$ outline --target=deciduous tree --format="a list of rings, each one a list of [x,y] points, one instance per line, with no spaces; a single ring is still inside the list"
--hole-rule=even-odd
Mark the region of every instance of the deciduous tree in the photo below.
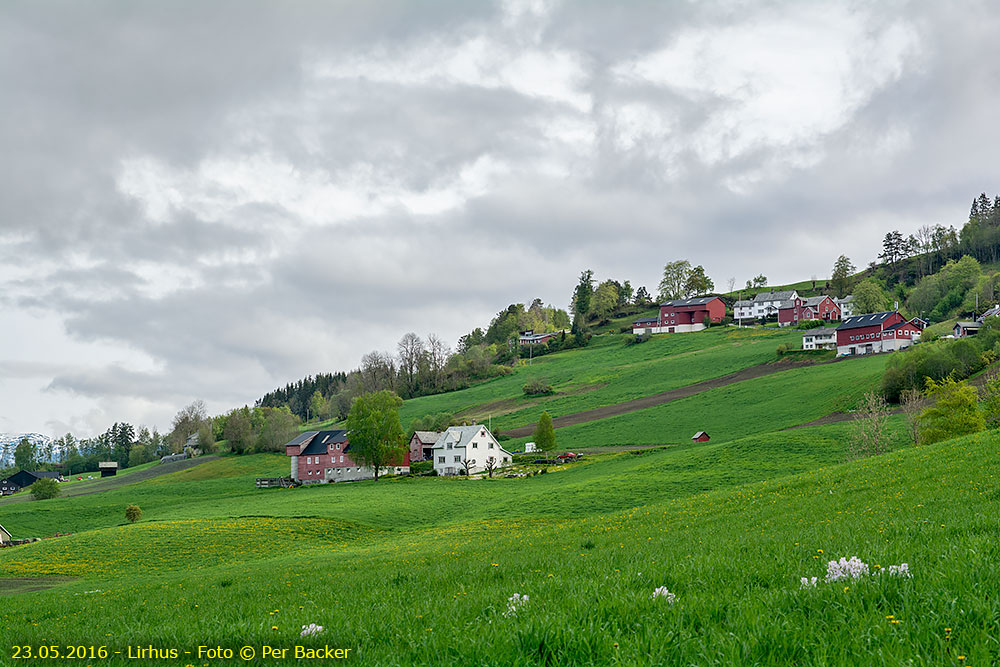
[[[361,464],[372,467],[377,481],[381,469],[402,458],[405,451],[404,435],[398,415],[398,410],[403,401],[391,391],[383,391],[362,395],[355,399],[347,418],[348,437],[353,458]]]
[[[971,433],[982,431],[985,426],[984,418],[978,407],[976,388],[963,381],[957,381],[950,377],[937,382],[931,378],[927,379],[927,395],[934,399],[934,404],[923,411],[920,417],[920,441],[925,445]]]
[[[833,269],[831,282],[836,295],[841,298],[847,296],[851,287],[851,277],[854,273],[857,270],[848,257],[841,255],[835,262]]]
[[[537,448],[542,451],[550,451],[555,449],[556,445],[556,441],[552,419],[548,412],[544,410],[539,419],[533,434],[533,438]]]

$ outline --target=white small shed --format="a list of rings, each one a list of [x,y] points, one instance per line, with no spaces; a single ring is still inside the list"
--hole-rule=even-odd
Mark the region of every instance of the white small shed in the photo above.
[[[532,453],[537,451],[536,443],[532,442],[525,443],[524,453]]]

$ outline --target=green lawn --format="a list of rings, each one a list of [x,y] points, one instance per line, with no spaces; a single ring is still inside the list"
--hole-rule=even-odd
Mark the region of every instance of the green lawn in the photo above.
[[[996,631],[1000,616],[1000,532],[994,510],[1000,495],[1000,444],[994,432],[922,448],[904,447],[884,456],[841,465],[846,424],[718,443],[608,456],[555,473],[523,479],[480,481],[429,479],[242,493],[243,467],[262,458],[229,459],[146,483],[150,521],[83,531],[87,511],[67,515],[82,525],[77,535],[0,551],[0,577],[52,574],[82,578],[52,589],[4,598],[0,616],[0,661],[11,661],[14,645],[106,644],[112,651],[147,644],[196,652],[198,646],[332,646],[352,649],[352,660],[361,664],[638,664],[886,665],[995,664],[1000,654]],[[872,572],[906,562],[913,578],[877,575],[801,588],[799,577],[824,577],[827,561],[854,555],[866,562]],[[189,495],[196,485],[220,485],[221,505]],[[20,506],[0,507],[0,523],[21,526]],[[97,502],[94,495],[30,505],[65,502],[59,513]],[[312,622],[325,628],[316,638],[300,638],[300,628]],[[518,592],[529,600],[507,616],[508,599]],[[674,603],[652,595],[661,585],[677,595]],[[190,657],[176,664],[238,664]],[[98,664],[137,664],[114,654]]]

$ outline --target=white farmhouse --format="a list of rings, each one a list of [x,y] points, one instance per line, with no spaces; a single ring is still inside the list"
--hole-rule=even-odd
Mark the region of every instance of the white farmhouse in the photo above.
[[[465,462],[469,461],[469,473],[473,474],[485,471],[487,462],[492,459],[497,469],[511,464],[512,458],[511,453],[502,448],[487,428],[482,425],[456,426],[448,428],[438,439],[433,448],[434,468],[438,475],[447,476],[465,473]]]
[[[803,350],[829,349],[836,349],[837,343],[836,327],[822,328],[823,327],[809,330],[803,332]]]
[[[740,320],[751,319],[759,319],[768,317],[777,316],[778,311],[784,302],[793,301],[799,297],[795,290],[788,291],[773,291],[757,293],[752,300],[745,300],[737,301],[734,305],[734,319]]]
[[[834,300],[841,310],[841,319],[843,320],[853,316],[854,314],[854,299],[853,295],[848,295],[842,298],[835,298]]]

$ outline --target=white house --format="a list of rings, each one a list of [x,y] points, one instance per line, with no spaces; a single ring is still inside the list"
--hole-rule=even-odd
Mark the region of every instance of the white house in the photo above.
[[[465,462],[468,461],[470,474],[486,471],[486,463],[492,459],[497,469],[511,464],[512,454],[501,447],[498,442],[486,427],[480,424],[471,426],[454,426],[447,429],[438,439],[433,448],[434,458],[434,469],[438,475],[447,476],[465,473]]]
[[[803,332],[803,350],[828,349],[836,349],[837,345],[837,327],[821,328],[808,330]]]
[[[854,314],[854,299],[853,295],[848,295],[843,298],[835,298],[834,300],[841,311],[841,319],[843,320],[853,316]]]
[[[757,293],[752,300],[737,301],[734,305],[734,319],[740,320],[747,319],[757,319],[775,316],[784,302],[793,301],[799,297],[795,290],[788,291],[773,291]]]
[[[0,544],[6,543],[11,541],[11,534],[0,524]]]

